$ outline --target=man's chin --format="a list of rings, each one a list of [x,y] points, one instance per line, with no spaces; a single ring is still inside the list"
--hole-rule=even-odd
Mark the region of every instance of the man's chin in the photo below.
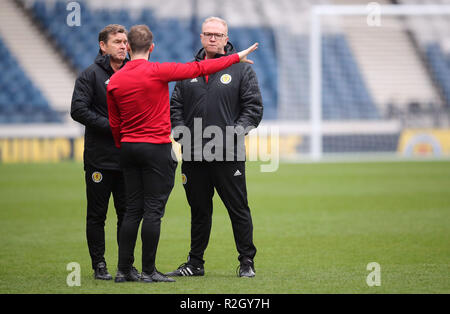
[[[124,56],[113,56],[111,55],[110,57],[112,61],[117,62],[122,62],[126,59],[126,55]]]
[[[215,54],[219,53],[219,49],[215,48],[208,48],[207,47],[206,52],[211,55],[215,55]]]

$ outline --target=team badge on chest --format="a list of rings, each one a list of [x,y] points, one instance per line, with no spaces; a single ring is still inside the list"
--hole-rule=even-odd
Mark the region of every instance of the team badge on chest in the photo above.
[[[102,181],[102,177],[103,178],[101,173],[97,171],[93,173],[92,176],[92,180],[96,183],[100,183]]]

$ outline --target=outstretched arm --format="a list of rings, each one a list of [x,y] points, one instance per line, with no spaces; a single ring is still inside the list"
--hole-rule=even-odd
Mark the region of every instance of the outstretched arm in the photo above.
[[[236,54],[233,54],[225,57],[214,59],[210,59],[197,62],[184,63],[164,63],[160,64],[159,72],[162,79],[168,82],[172,81],[176,81],[208,75],[218,72],[236,63],[242,62],[251,64],[254,62],[246,58],[248,55],[257,49],[259,44],[256,43],[248,48]]]

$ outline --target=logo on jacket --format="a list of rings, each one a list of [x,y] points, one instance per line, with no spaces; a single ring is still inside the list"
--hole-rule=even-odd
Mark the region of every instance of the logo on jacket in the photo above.
[[[92,176],[92,180],[96,183],[98,183],[102,181],[102,174],[99,172],[97,171],[93,173]]]
[[[223,74],[220,79],[221,83],[225,84],[229,84],[232,80],[232,79],[231,75],[227,74]]]
[[[241,176],[242,174],[239,170],[236,170],[235,174],[234,172],[234,176]]]
[[[197,82],[198,82],[197,78],[193,78],[190,82],[192,83]]]
[[[105,83],[105,85],[108,85],[110,81],[110,79],[109,79],[103,83]]]
[[[182,179],[182,183],[184,186],[187,182],[187,178],[185,174],[183,172],[181,177]]]

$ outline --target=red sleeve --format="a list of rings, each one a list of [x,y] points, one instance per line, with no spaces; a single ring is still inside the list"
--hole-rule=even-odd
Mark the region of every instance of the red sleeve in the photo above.
[[[203,60],[199,62],[181,63],[161,63],[159,68],[159,72],[161,79],[168,82],[172,81],[176,81],[203,76],[215,73],[220,71],[236,63],[240,62],[239,55],[236,53],[225,57]]]
[[[120,114],[116,103],[113,95],[110,89],[108,89],[107,92],[107,99],[108,111],[109,121],[112,133],[116,147],[120,148],[121,146],[120,125]]]

